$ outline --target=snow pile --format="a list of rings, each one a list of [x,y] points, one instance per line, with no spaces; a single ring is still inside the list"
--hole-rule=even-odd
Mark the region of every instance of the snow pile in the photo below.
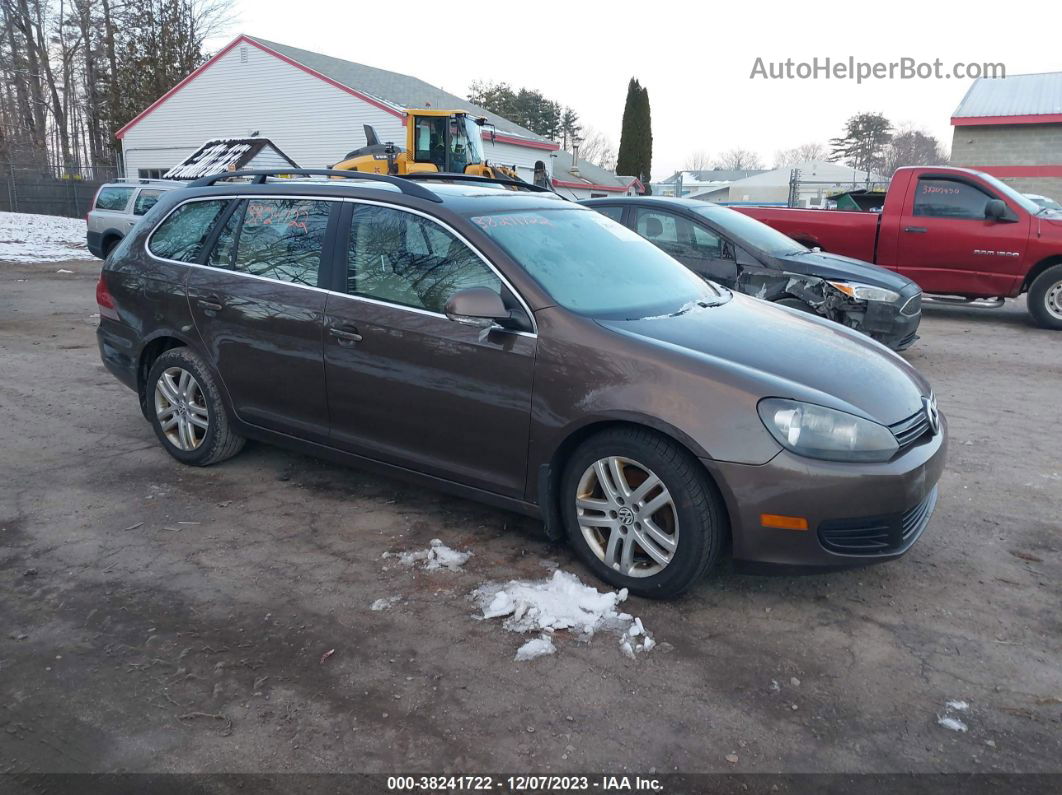
[[[482,612],[482,619],[504,618],[503,626],[506,630],[519,633],[538,632],[545,633],[535,641],[527,642],[517,653],[517,660],[532,659],[527,655],[536,650],[541,654],[552,653],[552,633],[569,629],[581,642],[589,642],[596,632],[607,631],[620,636],[620,650],[629,657],[652,649],[655,642],[636,617],[618,610],[617,606],[627,598],[627,590],[603,593],[584,584],[573,574],[556,569],[550,578],[538,581],[512,581],[503,584],[491,583],[474,590],[472,597]],[[548,641],[551,651],[541,651],[546,645],[541,641]]]
[[[422,568],[429,571],[441,569],[456,571],[471,557],[471,552],[461,552],[448,547],[439,539],[433,539],[428,549],[416,551],[399,553],[384,553],[384,557],[397,557],[401,564],[411,567],[419,562],[423,562]]]
[[[401,596],[391,596],[375,600],[370,606],[371,611],[382,611],[388,609],[401,601]]]
[[[950,730],[960,732],[967,732],[968,728],[965,722],[954,716],[949,714],[949,711],[964,712],[969,709],[969,702],[958,700],[951,700],[946,702],[945,707],[945,715],[937,715],[937,721],[939,725]]]
[[[0,261],[32,263],[60,261],[71,259],[87,259],[91,257],[86,248],[86,225],[84,219],[20,213],[0,212]]]
[[[523,644],[517,651],[514,659],[517,661],[527,661],[538,657],[555,653],[556,649],[552,641],[552,635],[545,633],[542,635],[532,639]]]

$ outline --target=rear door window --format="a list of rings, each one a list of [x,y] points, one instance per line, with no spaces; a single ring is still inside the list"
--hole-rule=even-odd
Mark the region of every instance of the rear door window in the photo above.
[[[189,201],[175,209],[152,233],[148,245],[150,253],[159,258],[192,263],[197,262],[213,227],[227,205],[229,200]]]
[[[623,208],[624,207],[616,205],[593,205],[591,208],[618,223],[622,222]]]
[[[234,270],[279,281],[317,287],[324,242],[331,211],[335,202],[306,199],[248,199],[235,215],[242,213],[242,222],[236,240],[232,266]],[[219,247],[223,254],[225,241],[219,238]]]
[[[913,211],[914,216],[985,220],[985,205],[993,197],[967,183],[953,180],[923,178],[918,180]]]
[[[100,190],[96,198],[95,209],[103,210],[120,211],[124,210],[133,191],[133,187],[117,187],[105,187]]]
[[[142,189],[138,194],[134,204],[133,214],[141,217],[157,203],[161,194],[161,190]]]

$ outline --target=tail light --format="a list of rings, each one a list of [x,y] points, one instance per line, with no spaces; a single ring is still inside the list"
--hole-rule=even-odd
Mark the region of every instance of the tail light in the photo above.
[[[99,309],[100,316],[114,320],[118,320],[119,316],[115,302],[113,297],[107,288],[105,281],[104,274],[101,272],[96,288],[96,299]]]

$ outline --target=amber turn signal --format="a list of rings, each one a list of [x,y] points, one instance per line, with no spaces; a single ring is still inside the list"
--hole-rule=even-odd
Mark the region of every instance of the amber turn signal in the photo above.
[[[761,524],[765,527],[798,531],[804,531],[808,530],[808,523],[806,518],[800,517],[770,514],[761,514]]]

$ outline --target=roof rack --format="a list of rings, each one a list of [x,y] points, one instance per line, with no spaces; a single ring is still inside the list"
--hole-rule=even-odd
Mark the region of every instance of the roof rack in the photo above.
[[[478,183],[496,184],[521,188],[533,192],[540,192],[555,193],[551,189],[523,181],[505,178],[494,178],[460,173],[438,172],[415,172],[404,175],[404,179],[413,180],[464,181]]]
[[[179,180],[159,178],[129,177],[119,177],[109,182],[136,184],[153,184],[157,183],[172,184],[185,184]]]
[[[264,184],[269,177],[302,176],[324,176],[384,183],[396,186],[403,194],[439,203],[443,202],[440,197],[426,188],[402,177],[366,172],[331,169],[276,168],[278,169],[242,170],[230,172],[223,172],[198,179],[189,183],[189,187],[204,187],[211,186],[220,181],[243,177],[252,178],[252,184]]]

